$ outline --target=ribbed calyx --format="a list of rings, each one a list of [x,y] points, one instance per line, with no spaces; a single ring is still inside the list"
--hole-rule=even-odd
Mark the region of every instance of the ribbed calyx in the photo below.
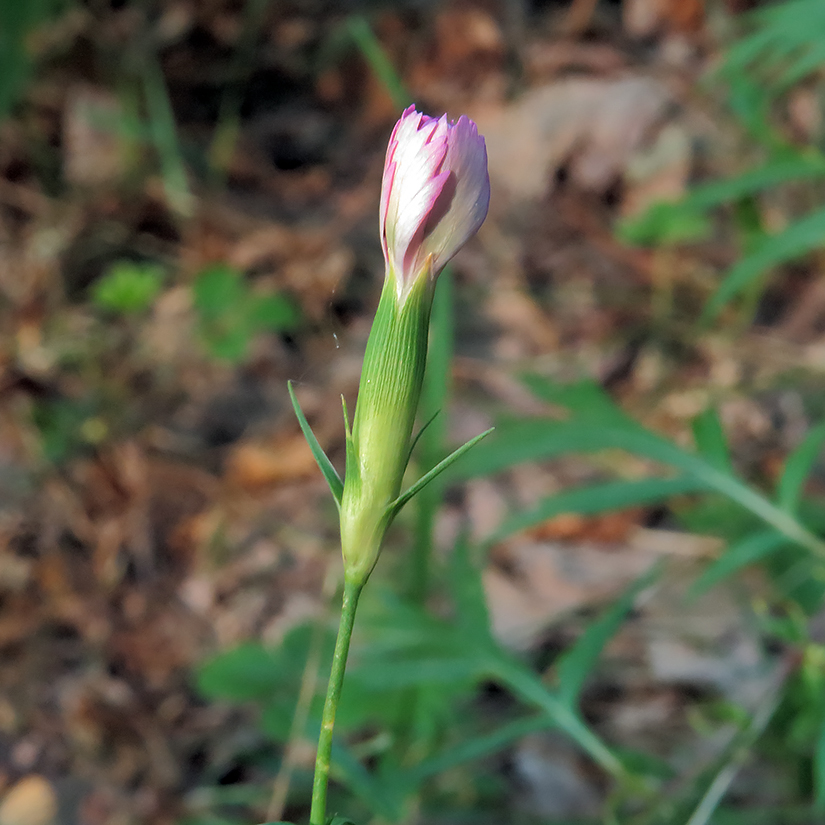
[[[390,505],[399,497],[402,480],[409,458],[411,438],[425,370],[429,322],[434,281],[424,273],[411,287],[403,301],[398,300],[394,272],[388,271],[365,354],[354,421],[347,445],[346,471],[340,516],[342,547],[347,581],[364,582],[375,565],[383,537],[393,515]]]

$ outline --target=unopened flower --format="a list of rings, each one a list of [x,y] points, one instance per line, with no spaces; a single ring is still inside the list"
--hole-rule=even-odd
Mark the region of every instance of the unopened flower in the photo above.
[[[444,116],[435,120],[408,107],[392,132],[385,163],[380,211],[381,239],[387,266],[384,288],[367,345],[352,430],[347,439],[346,473],[340,505],[341,538],[347,581],[364,583],[377,559],[384,533],[398,510],[401,483],[410,455],[411,437],[422,386],[427,350],[429,321],[436,278],[445,265],[479,228],[487,213],[490,193],[485,144],[474,123],[463,116],[453,123]]]
[[[413,281],[425,271],[433,280],[445,265],[479,228],[485,219],[489,205],[490,191],[485,143],[475,124],[464,115],[453,123],[444,115],[437,119],[418,113],[412,105],[403,114],[390,137],[383,177],[380,211],[381,242],[388,268],[394,277],[399,298],[407,293]]]

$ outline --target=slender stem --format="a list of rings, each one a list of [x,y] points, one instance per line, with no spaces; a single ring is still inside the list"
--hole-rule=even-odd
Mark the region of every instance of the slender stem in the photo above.
[[[310,817],[310,825],[325,825],[326,817],[326,806],[334,723],[341,692],[357,606],[363,583],[356,584],[345,581],[341,616],[323,713],[316,758]]]

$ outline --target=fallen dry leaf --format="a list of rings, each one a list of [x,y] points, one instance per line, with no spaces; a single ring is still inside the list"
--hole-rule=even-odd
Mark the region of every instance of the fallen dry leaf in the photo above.
[[[243,442],[233,449],[227,461],[227,479],[232,483],[246,489],[281,483],[298,478],[306,477],[315,470],[315,462],[310,449],[301,433],[283,437],[279,437],[268,443],[257,443]]]
[[[640,38],[652,36],[661,31],[684,33],[696,32],[702,25],[704,18],[704,0],[624,0],[622,7],[624,28],[629,35]]]
[[[657,558],[658,554],[646,548],[585,543],[535,542],[520,540],[496,548],[496,564],[489,565],[482,575],[494,632],[505,645],[525,650],[537,642],[544,631],[565,613],[614,598],[632,581],[640,576]]]
[[[602,191],[624,172],[627,162],[652,127],[665,116],[671,96],[665,86],[651,78],[635,76],[616,79],[570,78],[528,91],[510,105],[480,108],[472,114],[487,142],[490,176],[496,192],[508,192],[517,200],[538,198],[547,188],[556,170],[569,163],[570,177],[584,189]]]

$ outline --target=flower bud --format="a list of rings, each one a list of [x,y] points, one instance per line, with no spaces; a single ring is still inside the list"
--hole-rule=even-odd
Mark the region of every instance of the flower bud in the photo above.
[[[476,233],[486,217],[490,196],[485,143],[473,122],[463,115],[453,124],[445,115],[437,119],[420,114],[411,105],[403,114],[390,137],[383,177],[380,211],[381,240],[387,267],[394,272],[400,299],[408,292],[413,281],[424,272],[434,279],[465,242]]]
[[[425,369],[429,322],[435,280],[445,265],[478,229],[487,214],[490,192],[485,144],[474,123],[463,116],[456,122],[424,116],[410,107],[403,113],[391,136],[385,163],[380,211],[381,240],[386,262],[386,280],[366,349],[352,431],[348,438],[346,473],[340,510],[342,546],[347,580],[363,584],[374,567],[386,529],[396,513],[391,506],[398,496],[409,457],[412,433]]]

